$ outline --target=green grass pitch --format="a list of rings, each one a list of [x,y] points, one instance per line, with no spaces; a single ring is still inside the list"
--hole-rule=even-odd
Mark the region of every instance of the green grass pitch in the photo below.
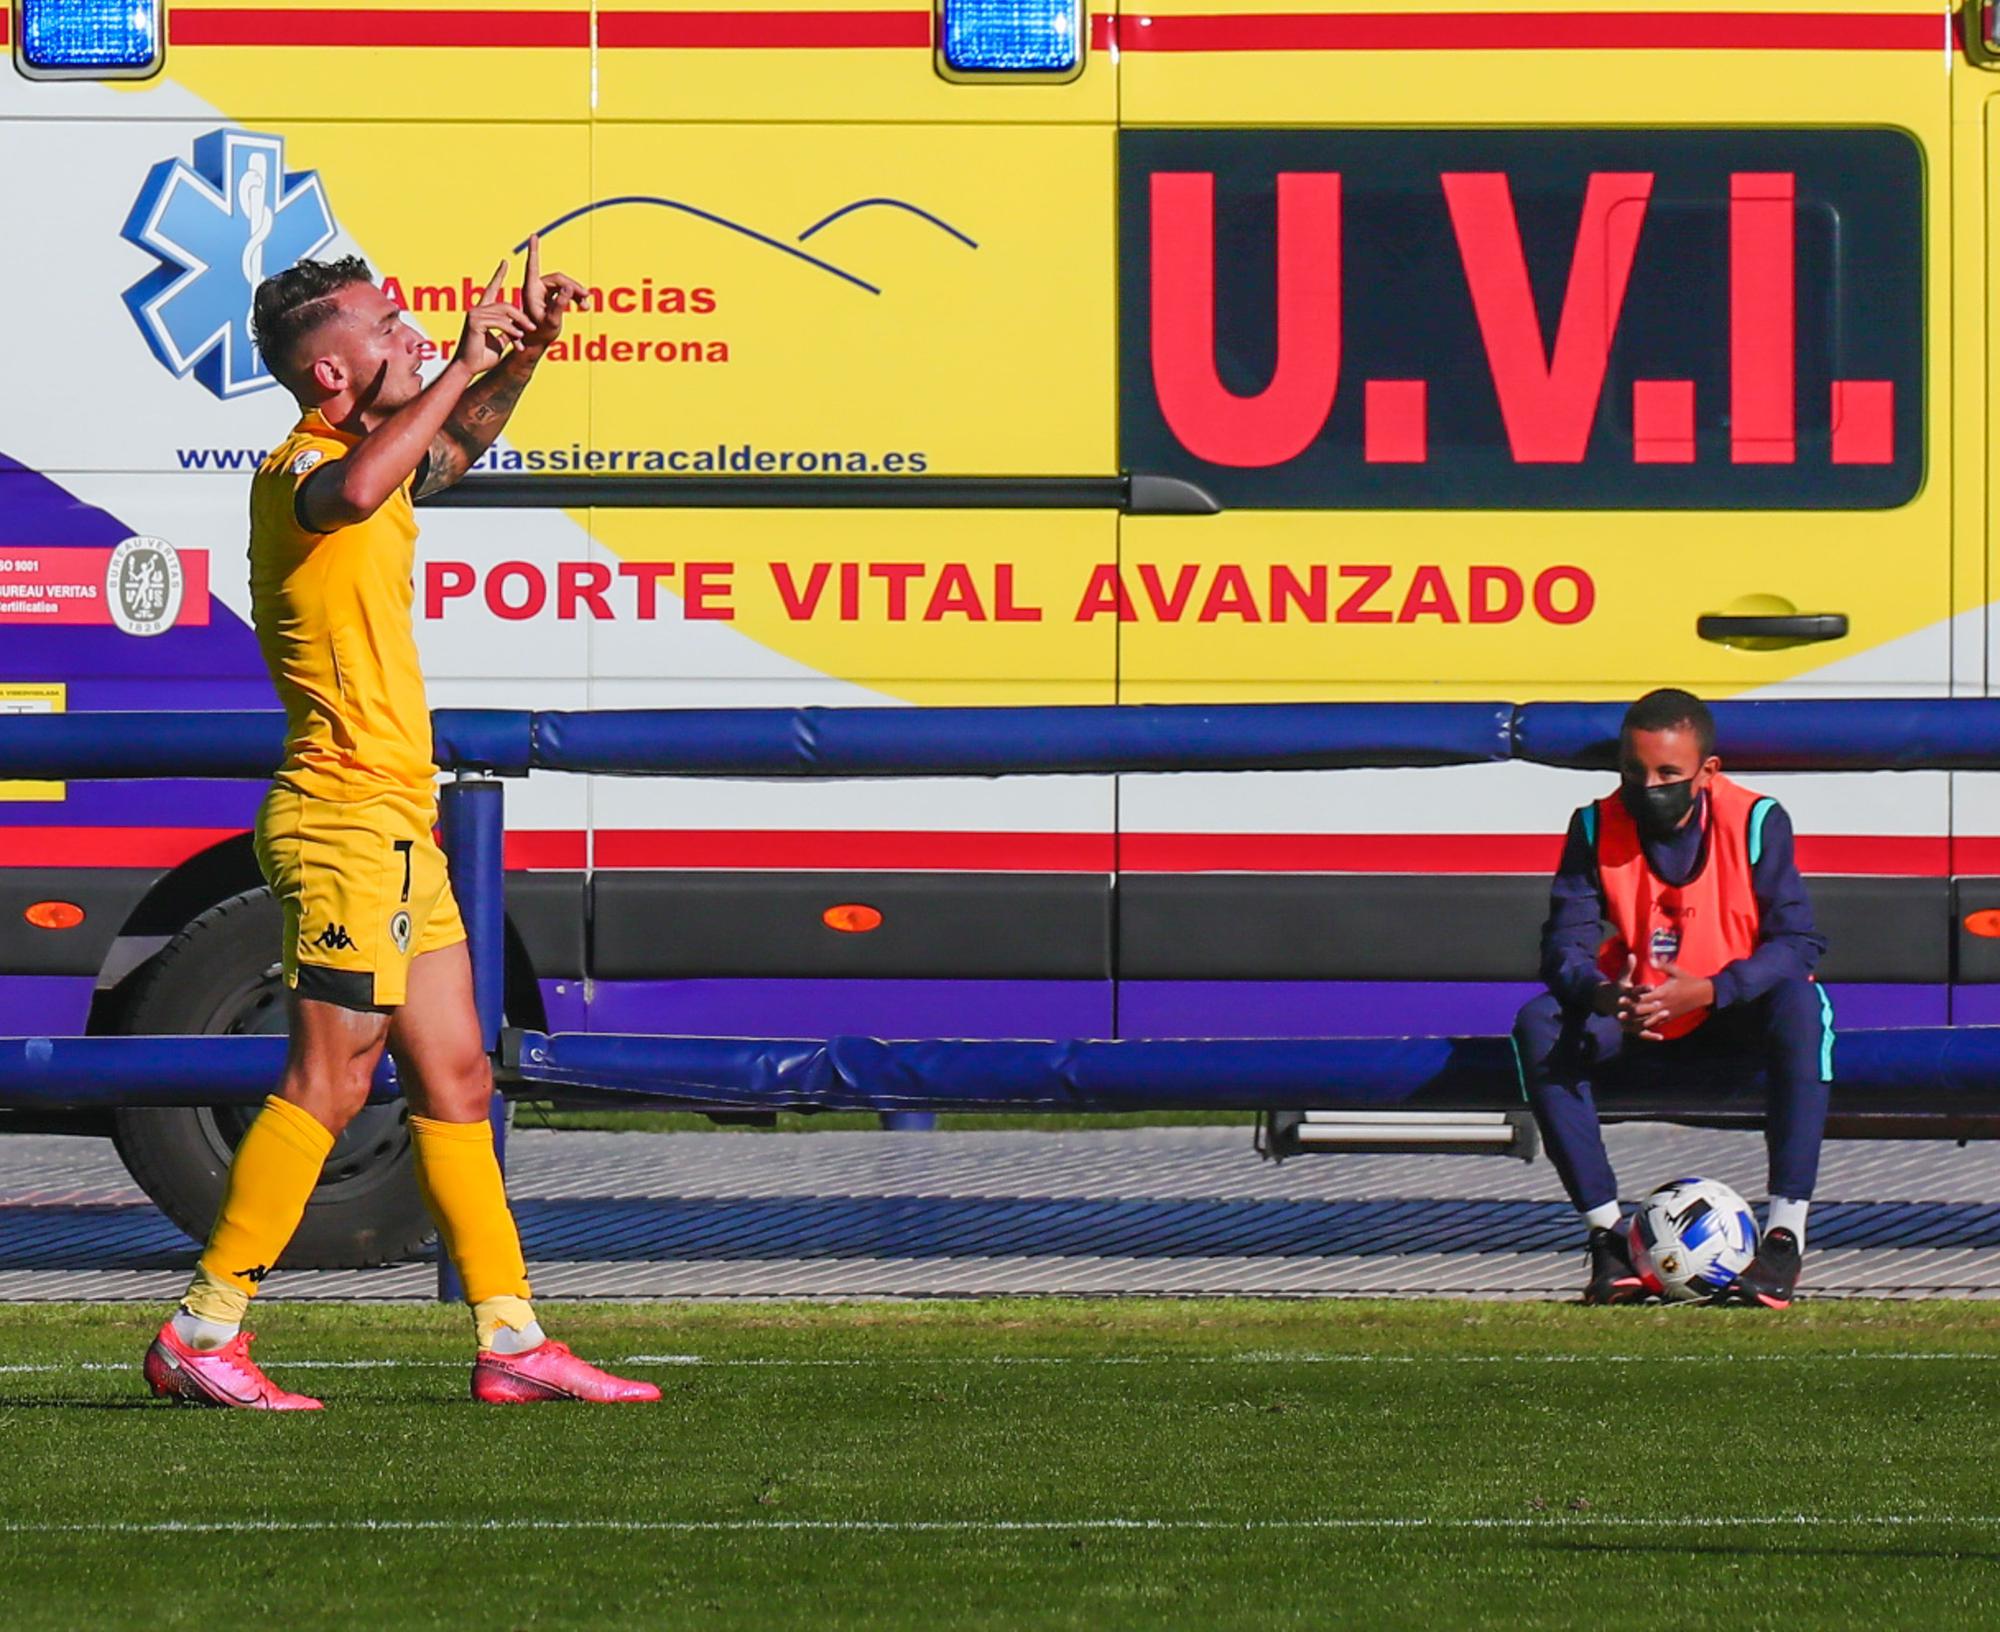
[[[2000,1306],[1964,1303],[1804,1305],[1789,1314],[1450,1303],[1016,1301],[893,1305],[547,1305],[548,1324],[588,1354],[660,1380],[666,1401],[652,1408],[478,1407],[466,1398],[466,1327],[456,1310],[276,1305],[260,1310],[260,1357],[287,1383],[324,1394],[325,1414],[276,1418],[175,1408],[145,1398],[136,1363],[161,1311],[131,1307],[15,1307],[0,1330],[0,1554],[10,1628],[355,1628],[1186,1627],[1964,1627],[2000,1624]]]

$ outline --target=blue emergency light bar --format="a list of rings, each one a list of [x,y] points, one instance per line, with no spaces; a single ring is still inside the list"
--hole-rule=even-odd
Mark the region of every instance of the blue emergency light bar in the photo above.
[[[20,62],[30,72],[73,75],[143,75],[157,67],[160,53],[159,0],[18,0]]]
[[[1079,67],[1082,48],[1082,6],[1078,0],[942,0],[940,47],[944,67],[954,75],[1069,75]]]

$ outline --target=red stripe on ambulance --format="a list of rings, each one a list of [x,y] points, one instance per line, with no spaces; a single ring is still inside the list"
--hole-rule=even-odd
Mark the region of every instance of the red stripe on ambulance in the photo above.
[[[605,11],[598,13],[598,40],[603,48],[756,49],[929,48],[933,40],[931,11],[661,11]]]
[[[168,41],[175,46],[329,46],[427,48],[589,48],[590,16],[586,10],[350,10],[322,7],[283,11],[244,7],[174,9],[168,16]],[[821,11],[611,11],[598,14],[598,43],[605,48],[739,49],[930,48],[933,16],[926,10]],[[1110,43],[1110,17],[1093,18],[1093,39],[1100,47]]]
[[[607,829],[595,832],[594,863],[599,868],[1040,872],[1063,873],[1187,873],[1191,872],[1549,874],[1557,867],[1562,842],[1560,834],[1290,834],[1135,832],[1130,833],[858,830]],[[0,829],[7,869],[93,866],[170,867],[243,834],[232,828],[158,827],[9,826]],[[1807,834],[1796,839],[1799,865],[1809,875],[1936,877],[2000,872],[2000,838]],[[509,830],[504,863],[510,869],[583,869],[589,856],[590,838],[583,829]]]
[[[245,836],[244,830],[232,828],[151,826],[0,826],[0,857],[4,857],[4,868],[99,867],[174,867],[215,846]],[[582,869],[587,863],[587,841],[583,830],[509,830],[505,836],[504,865],[510,869]]]
[[[1945,50],[1951,41],[1949,20],[1942,14],[1697,12],[1673,14],[1648,9],[1628,12],[1440,12],[1418,13],[1125,15],[1119,19],[1118,42],[1127,51],[1216,52],[1234,51],[1781,50],[1795,53],[1822,50]]]
[[[241,829],[188,827],[0,826],[0,850],[9,868],[66,867],[171,868],[214,846],[241,835]]]
[[[649,830],[599,829],[594,838],[594,860],[598,868],[944,871],[1111,872],[1115,865],[1115,839],[1108,833],[706,830]]]
[[[1090,18],[1093,47],[1153,52],[1614,50],[1940,51],[1950,45],[1950,20],[1939,16],[1895,12],[1855,13],[1442,12],[1438,13],[1202,14]],[[588,10],[348,10],[339,8],[175,7],[167,15],[168,42],[175,46],[283,46],[588,48],[590,25]],[[610,49],[931,48],[933,18],[929,9],[790,11],[629,10],[598,13],[598,44]],[[8,16],[0,10],[0,45],[7,42]]]
[[[445,48],[490,47],[537,48],[587,48],[591,42],[588,11],[552,10],[429,11],[412,9],[366,10],[320,7],[291,10],[227,7],[203,9],[173,7],[167,17],[168,45],[250,47],[272,46]]]
[[[1297,873],[1348,873],[1553,874],[1564,842],[1560,834],[1237,834],[1127,833],[1120,837],[1120,868],[1131,873],[1176,873],[1214,871]],[[1795,842],[1800,869],[1809,875],[1947,876],[1948,842],[1943,836],[1886,836],[1800,835]],[[2000,840],[1988,841],[2000,853]]]

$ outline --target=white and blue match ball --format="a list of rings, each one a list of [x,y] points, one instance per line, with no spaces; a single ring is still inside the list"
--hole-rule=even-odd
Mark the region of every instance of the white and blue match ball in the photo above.
[[[1671,1301],[1701,1300],[1725,1288],[1753,1259],[1759,1237],[1755,1219],[1747,1203],[1730,1187],[1716,1180],[1681,1178],[1654,1190],[1642,1203],[1631,1221],[1630,1240],[1634,1265],[1649,1291]]]

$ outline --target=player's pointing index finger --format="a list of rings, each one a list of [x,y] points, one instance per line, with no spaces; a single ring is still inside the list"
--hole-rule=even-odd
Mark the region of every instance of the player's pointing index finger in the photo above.
[[[498,299],[502,289],[508,266],[507,260],[503,258],[481,297],[481,304],[490,304]]]
[[[527,246],[527,255],[525,275],[525,281],[530,285],[537,283],[540,278],[539,255],[539,234],[531,234]]]

